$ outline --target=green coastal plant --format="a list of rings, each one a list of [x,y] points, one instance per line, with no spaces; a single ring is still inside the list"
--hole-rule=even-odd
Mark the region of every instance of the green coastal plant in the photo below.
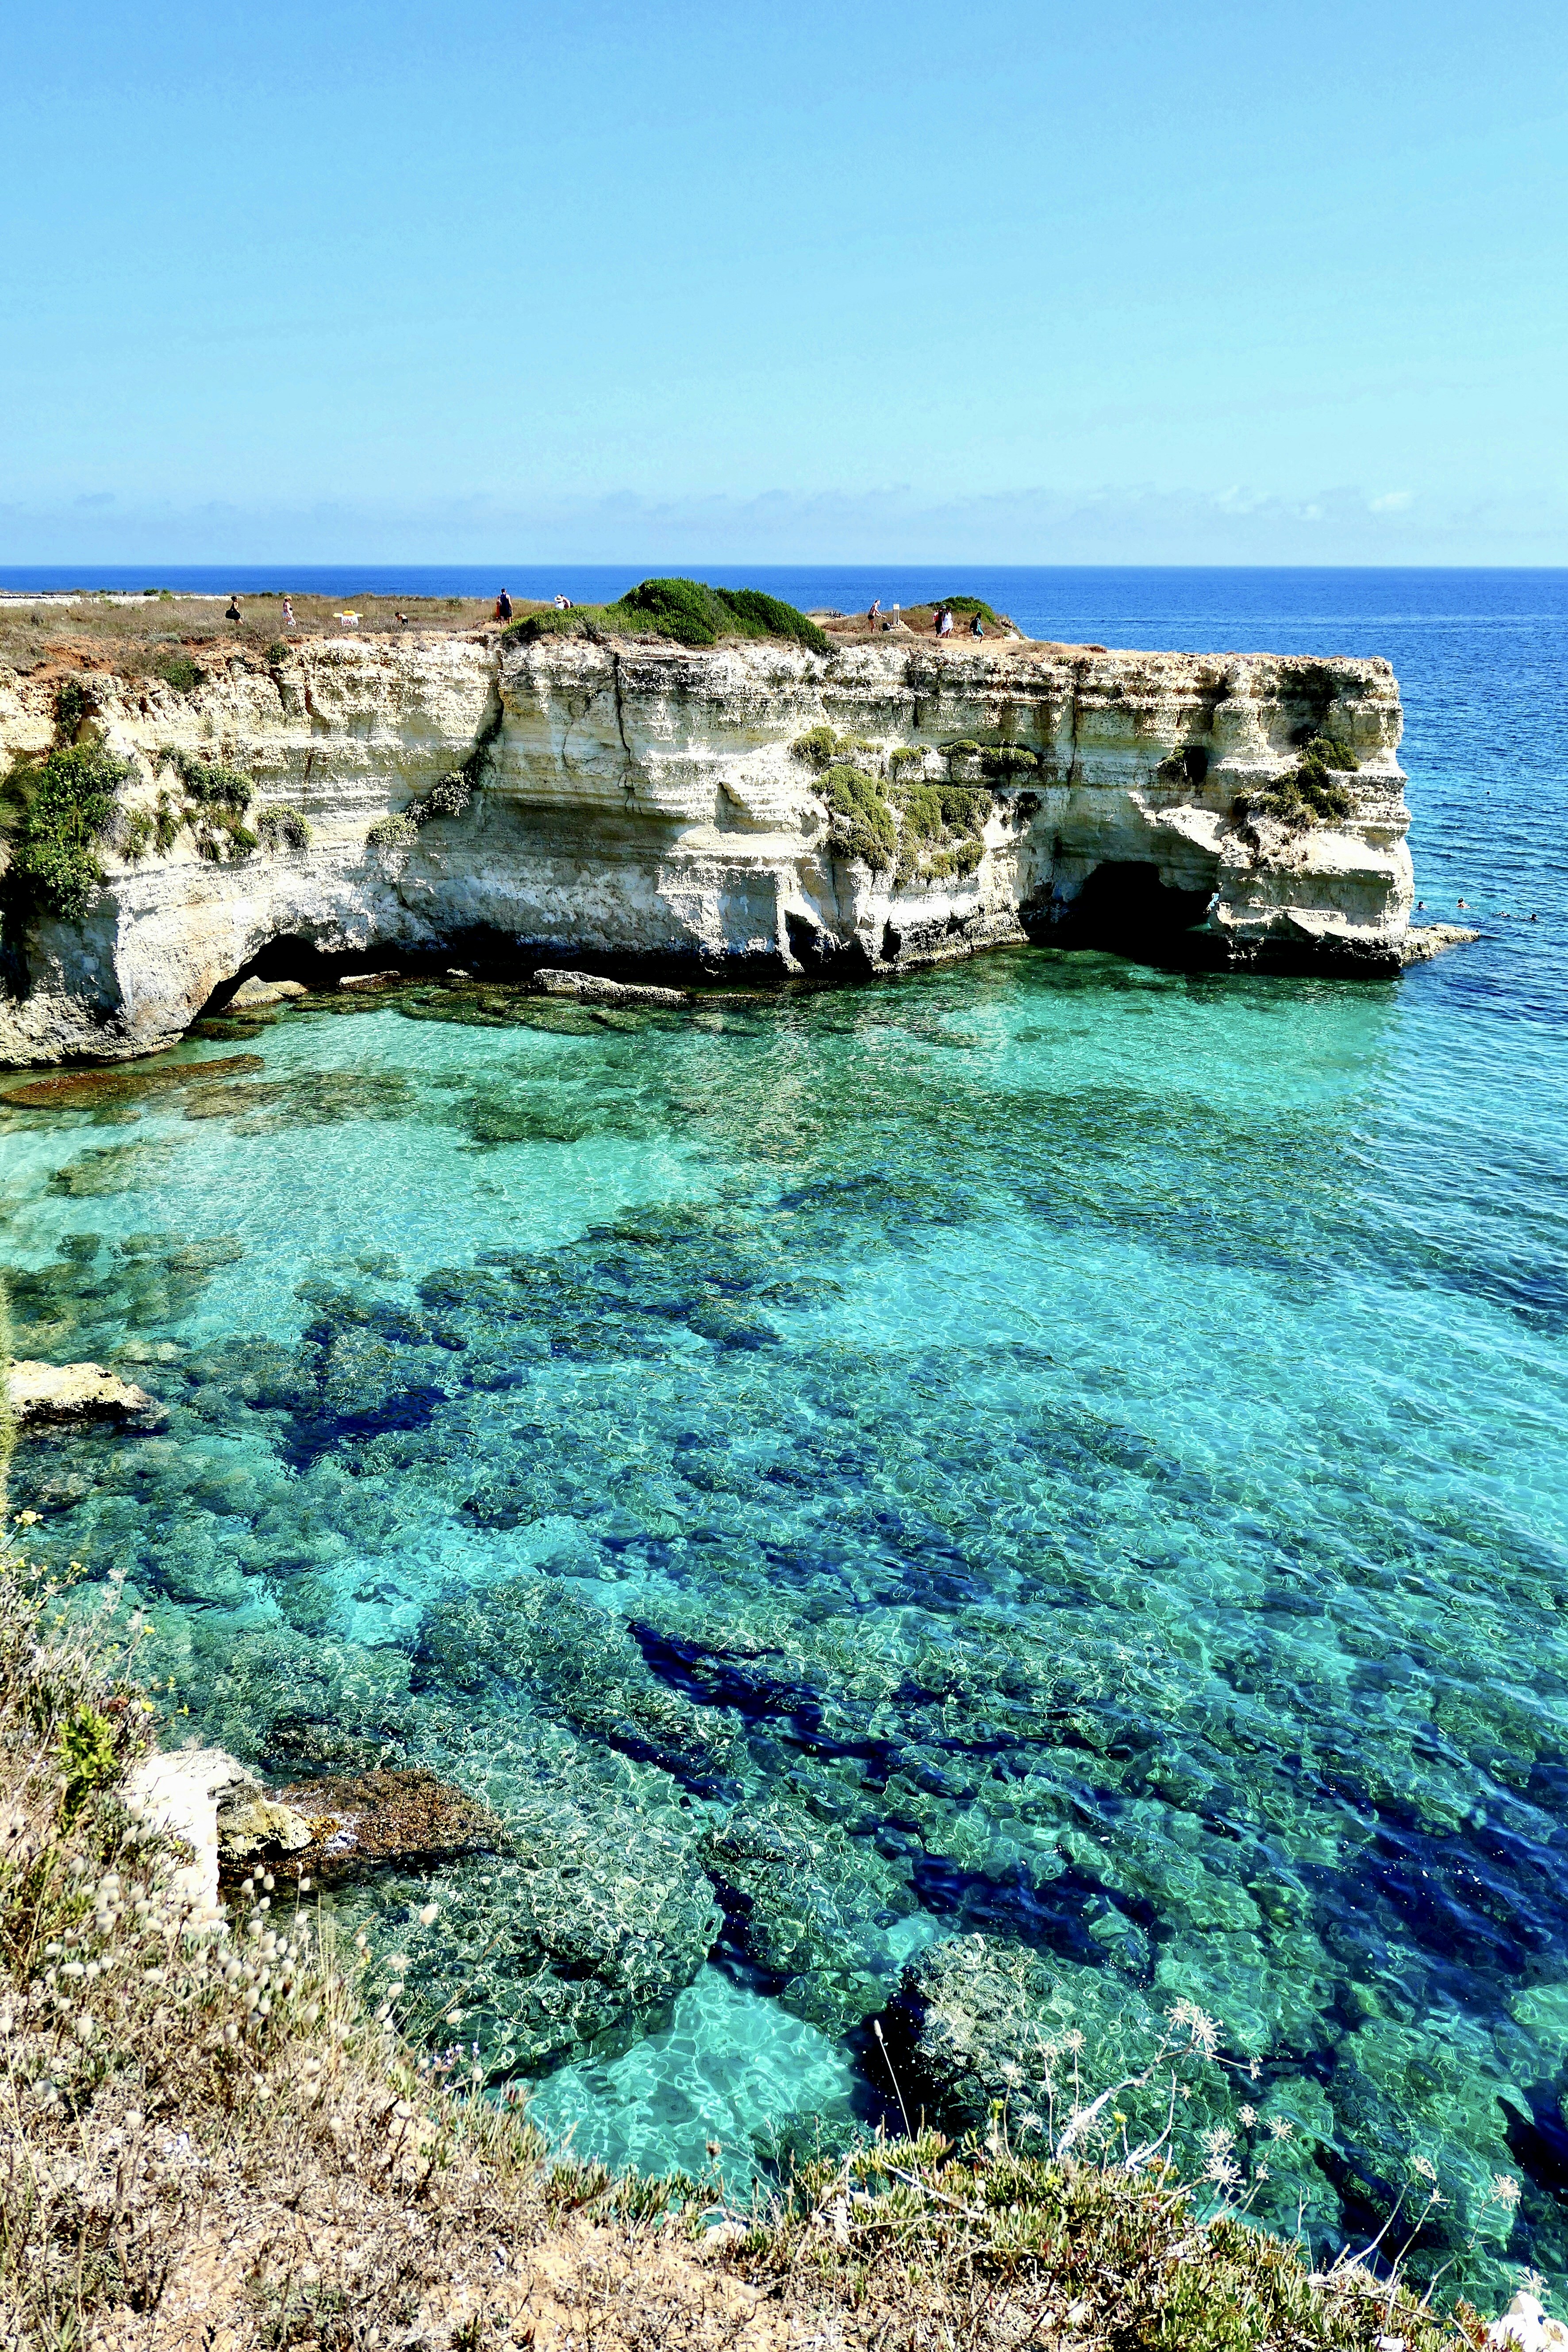
[[[473,784],[467,766],[463,770],[452,772],[438,780],[427,793],[410,803],[405,813],[409,822],[418,828],[434,819],[458,817],[466,812],[471,802]],[[483,760],[476,761],[470,754],[470,763],[477,772]]]
[[[75,744],[83,722],[95,709],[95,700],[90,689],[79,676],[72,675],[63,679],[56,691],[54,711],[57,738],[62,748]]]
[[[141,808],[121,814],[116,844],[121,855],[130,862],[135,862],[144,856],[157,831],[157,823],[153,812]]]
[[[1356,772],[1360,764],[1355,755],[1341,739],[1316,734],[1302,748],[1300,765],[1291,773],[1262,791],[1239,795],[1234,811],[1243,823],[1262,816],[1275,818],[1294,832],[1344,820],[1354,809],[1354,795],[1339,778]]]
[[[177,691],[187,696],[196,691],[205,681],[205,671],[187,654],[177,649],[161,653],[151,663],[152,673]]]
[[[365,837],[367,846],[380,850],[395,850],[411,848],[417,841],[419,827],[406,814],[389,814],[373,823],[367,830]]]
[[[898,857],[898,822],[876,779],[842,761],[828,768],[821,778],[820,792],[830,811],[835,844],[851,859],[858,859],[876,871],[893,867]]]
[[[40,914],[77,922],[86,915],[103,885],[104,873],[97,847],[111,823],[120,792],[132,772],[128,765],[94,742],[55,749],[39,762],[17,761],[0,791],[0,824],[9,835],[12,857],[4,881],[8,910],[24,920]]]
[[[160,768],[172,769],[179,782],[184,804],[176,804],[166,791],[161,792],[151,821],[152,835],[161,853],[167,854],[183,826],[190,826],[198,854],[212,863],[237,862],[259,846],[259,836],[243,822],[254,791],[248,776],[224,762],[206,760],[181,747],[164,746],[155,754]]]
[[[182,748],[167,747],[158,752],[159,763],[174,768],[188,801],[207,808],[227,808],[241,815],[247,809],[253,788],[247,776],[220,761],[209,761]]]
[[[839,734],[830,725],[821,724],[795,740],[790,747],[792,755],[821,773],[837,762],[853,762],[857,757],[876,756],[877,747],[864,737]]]
[[[300,811],[288,803],[268,803],[258,812],[256,824],[259,837],[272,849],[303,850],[309,846],[312,838],[312,827]]]
[[[552,635],[613,636],[618,635],[652,635],[691,647],[708,647],[727,637],[785,639],[823,654],[832,650],[825,632],[795,607],[754,589],[727,589],[680,577],[647,579],[613,604],[532,613],[504,633],[510,638],[528,645]]]

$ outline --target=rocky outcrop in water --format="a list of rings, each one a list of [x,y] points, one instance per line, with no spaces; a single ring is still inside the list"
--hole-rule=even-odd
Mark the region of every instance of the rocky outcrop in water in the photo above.
[[[8,1385],[11,1411],[19,1428],[79,1424],[93,1421],[121,1422],[143,1430],[156,1427],[167,1417],[164,1409],[142,1389],[120,1378],[98,1363],[85,1362],[58,1366],[42,1361],[18,1360],[10,1364]]]
[[[297,1783],[268,1795],[253,1785],[219,1808],[217,1833],[220,1864],[226,1873],[261,1865],[289,1884],[304,1877],[321,1885],[384,1865],[421,1868],[493,1847],[502,1833],[483,1808],[426,1770],[373,1769],[361,1775]]]
[[[279,646],[267,665],[237,650],[187,696],[158,679],[94,676],[91,735],[132,772],[102,856],[105,884],[81,919],[12,912],[0,1055],[12,1062],[142,1053],[175,1038],[213,994],[252,971],[285,977],[289,959],[489,952],[544,964],[622,959],[759,973],[895,970],[1022,936],[1139,942],[1199,925],[1204,950],[1219,961],[1396,970],[1412,900],[1396,686],[1386,662],[1118,653],[1026,642],[849,644],[825,655],[766,642],[694,651],[655,641],[507,643],[486,634]],[[58,700],[50,683],[0,672],[0,761],[44,754],[58,739]],[[1314,742],[1354,761],[1310,808],[1292,787]],[[216,823],[201,793],[235,792],[247,811]]]

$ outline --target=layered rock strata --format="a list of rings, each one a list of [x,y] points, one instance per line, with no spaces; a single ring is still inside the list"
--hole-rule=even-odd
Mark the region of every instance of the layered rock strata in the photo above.
[[[946,647],[889,640],[818,653],[763,643],[689,651],[661,642],[552,638],[528,647],[485,634],[292,645],[268,667],[237,652],[188,697],[158,681],[92,674],[89,729],[132,767],[124,813],[168,811],[180,758],[221,763],[249,780],[255,849],[186,829],[135,857],[103,851],[106,886],[80,923],[37,918],[10,945],[10,993],[0,1003],[0,1056],[12,1062],[138,1054],[172,1041],[215,993],[261,962],[265,978],[284,971],[290,943],[331,955],[512,951],[538,963],[623,960],[779,975],[821,969],[892,970],[1024,935],[1069,938],[1118,919],[1195,926],[1215,961],[1388,971],[1398,965],[1412,898],[1396,682],[1385,662],[1115,653],[1019,641]],[[942,856],[900,854],[874,866],[833,814],[820,767],[839,754],[897,808],[916,784],[976,789],[963,841]],[[1314,732],[1352,751],[1344,814],[1296,828],[1244,805],[1291,776]],[[0,673],[0,764],[58,742],[57,681]],[[270,804],[289,811],[289,823],[256,826]],[[792,748],[816,733],[816,762]]]

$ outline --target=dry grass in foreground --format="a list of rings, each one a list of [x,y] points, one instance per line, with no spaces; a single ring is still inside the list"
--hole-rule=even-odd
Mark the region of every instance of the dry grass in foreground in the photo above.
[[[324,1951],[308,1906],[252,1880],[227,1918],[204,1927],[170,1883],[184,1853],[144,1827],[125,1777],[150,1739],[150,1706],[132,1680],[136,1629],[112,1587],[96,1615],[72,1609],[13,1556],[0,1562],[0,2031],[7,2066],[0,2143],[0,2345],[11,2352],[404,2347],[736,2347],[736,2352],[1050,2347],[1335,2347],[1423,2352],[1479,2339],[1473,2313],[1447,2323],[1355,2263],[1313,2278],[1295,2252],[1226,2212],[1205,2216],[1160,2161],[1021,2159],[1001,2133],[956,2151],[933,2133],[805,2169],[773,2206],[728,2211],[719,2181],[613,2179],[593,2168],[556,2167],[520,2115],[468,2096],[398,2041],[392,2000],[369,2010],[365,1950]]]

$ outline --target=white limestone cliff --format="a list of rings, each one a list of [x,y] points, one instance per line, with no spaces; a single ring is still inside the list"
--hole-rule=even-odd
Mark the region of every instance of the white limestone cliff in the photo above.
[[[299,643],[269,667],[237,650],[188,698],[158,681],[93,674],[94,729],[135,771],[124,804],[152,809],[173,750],[241,769],[254,786],[253,812],[284,803],[309,819],[310,842],[209,863],[188,832],[132,861],[105,850],[106,887],[81,924],[38,919],[25,940],[26,979],[0,1000],[0,1061],[144,1053],[176,1037],[212,995],[281,940],[337,955],[506,948],[536,961],[631,960],[711,969],[893,968],[1026,934],[1041,938],[1145,885],[1171,894],[1220,961],[1388,971],[1398,966],[1412,899],[1397,687],[1386,662],[1103,652],[1017,641],[940,647],[909,640],[846,644],[826,656],[768,642],[689,651],[658,641],[552,637],[530,646],[487,633]],[[991,798],[978,866],[936,882],[872,871],[837,845],[814,772],[790,747],[823,724],[865,740],[874,771],[902,751],[901,777],[985,782]],[[1304,730],[1341,738],[1357,754],[1351,815],[1300,832],[1237,814],[1236,801],[1293,772]],[[0,670],[0,762],[49,747],[56,726],[52,683]],[[401,844],[367,842],[367,832],[459,769],[475,782],[462,814],[434,817]]]

